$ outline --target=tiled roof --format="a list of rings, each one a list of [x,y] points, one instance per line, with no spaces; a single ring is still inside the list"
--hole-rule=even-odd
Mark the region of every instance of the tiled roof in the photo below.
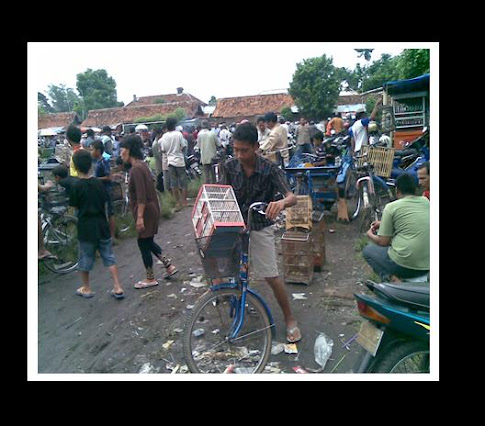
[[[178,108],[183,108],[186,112],[186,116],[190,118],[203,115],[198,102],[193,101],[191,102],[182,102],[144,105],[127,107],[110,108],[94,110],[90,110],[86,119],[82,124],[84,126],[95,126],[99,127],[105,125],[112,126],[121,123],[133,123],[137,118],[144,117],[149,117],[158,114],[165,116],[173,112]]]
[[[78,115],[74,112],[62,112],[64,113],[43,114],[38,116],[38,129],[42,129],[54,127],[68,127],[74,120],[78,125],[81,121]]]
[[[212,117],[216,118],[239,117],[249,117],[259,115],[263,115],[268,112],[280,113],[283,108],[293,106],[295,103],[292,97],[287,94],[270,94],[268,95],[244,96],[240,97],[222,98],[217,101],[217,105]]]
[[[156,104],[157,99],[163,99],[165,103],[180,102],[189,102],[194,101],[199,103],[205,106],[206,103],[195,97],[187,93],[183,93],[179,95],[177,94],[158,95],[152,96],[144,96],[140,97],[135,101],[133,101],[126,105],[126,107],[130,107],[143,105]]]

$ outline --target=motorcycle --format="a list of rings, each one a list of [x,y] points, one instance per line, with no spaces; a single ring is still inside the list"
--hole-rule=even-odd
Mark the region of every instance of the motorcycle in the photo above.
[[[193,180],[199,179],[202,175],[202,171],[200,167],[199,159],[196,155],[192,154],[187,157],[186,163],[186,167],[187,173],[190,179]]]
[[[395,186],[395,181],[402,173],[408,173],[414,176],[417,182],[418,181],[417,172],[419,167],[424,163],[430,159],[429,142],[429,128],[425,127],[421,135],[413,141],[407,142],[402,150],[395,150],[393,164],[390,177],[387,179],[386,184],[393,189]],[[375,146],[381,146],[381,141],[376,141]]]
[[[374,296],[354,293],[359,313],[364,319],[356,338],[357,343],[363,348],[361,356],[353,369],[353,373],[429,373],[430,367],[430,350],[429,346],[430,320],[429,282],[418,282],[415,278],[415,282],[395,283],[375,283],[369,280],[365,284]]]

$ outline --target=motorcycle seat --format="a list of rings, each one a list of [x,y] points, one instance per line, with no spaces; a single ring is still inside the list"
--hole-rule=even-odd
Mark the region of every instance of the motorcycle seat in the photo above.
[[[425,310],[429,311],[430,303],[430,293],[429,291],[430,287],[429,283],[408,282],[403,284],[379,283],[374,285],[374,289],[392,301],[417,309]]]
[[[394,157],[403,157],[413,155],[417,155],[419,154],[417,150],[413,148],[406,148],[408,149],[400,150],[395,150],[394,153]]]

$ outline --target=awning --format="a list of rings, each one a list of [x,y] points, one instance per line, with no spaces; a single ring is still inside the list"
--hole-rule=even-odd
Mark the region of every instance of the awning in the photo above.
[[[63,127],[51,127],[53,128],[48,128],[40,129],[38,132],[38,136],[55,136],[62,132],[63,131]]]
[[[430,73],[411,79],[394,81],[384,83],[383,87],[391,95],[413,92],[424,91],[429,91],[429,83]]]

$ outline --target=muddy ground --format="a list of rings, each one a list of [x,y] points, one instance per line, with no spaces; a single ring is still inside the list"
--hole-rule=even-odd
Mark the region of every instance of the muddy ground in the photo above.
[[[192,287],[189,282],[203,273],[194,242],[190,208],[186,208],[170,219],[162,220],[156,240],[173,260],[180,271],[171,281],[161,279],[158,286],[141,290],[134,289],[133,284],[144,277],[144,269],[134,236],[122,239],[115,249],[121,281],[124,286],[126,298],[118,301],[109,295],[112,285],[109,272],[98,257],[92,275],[92,287],[96,294],[92,299],[84,299],[74,294],[80,283],[77,272],[59,276],[48,271],[40,275],[38,285],[38,373],[98,373],[119,374],[147,372],[160,374],[187,373],[182,351],[182,331],[191,306],[206,289]],[[360,350],[356,341],[344,346],[356,333],[361,323],[352,293],[365,290],[360,282],[371,275],[370,269],[356,250],[359,238],[359,223],[344,224],[336,222],[336,213],[332,211],[325,214],[326,261],[321,272],[315,272],[312,285],[286,284],[291,300],[293,293],[305,293],[306,300],[292,300],[292,307],[301,329],[303,338],[297,345],[299,353],[290,355],[284,352],[270,357],[270,364],[285,374],[296,374],[293,368],[298,366],[309,372],[320,369],[314,358],[314,343],[321,331],[333,340],[333,352],[322,373],[344,374],[349,373]],[[270,289],[262,282],[256,282],[252,285],[268,301],[276,322],[276,341],[285,342],[285,329],[282,315]],[[161,265],[155,265],[156,277],[161,278],[164,270]],[[280,262],[282,258],[280,242],[278,248]]]

